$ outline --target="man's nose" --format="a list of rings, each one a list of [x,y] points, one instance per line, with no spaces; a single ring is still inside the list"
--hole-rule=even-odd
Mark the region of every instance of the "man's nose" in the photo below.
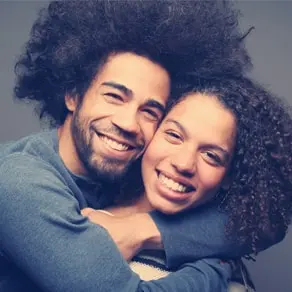
[[[137,109],[131,106],[123,108],[125,109],[121,109],[112,116],[112,123],[117,127],[124,132],[130,133],[133,135],[138,135],[141,129],[140,128]]]

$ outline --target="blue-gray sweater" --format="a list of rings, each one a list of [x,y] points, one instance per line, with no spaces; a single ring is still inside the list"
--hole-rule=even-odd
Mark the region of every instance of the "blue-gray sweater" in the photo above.
[[[52,292],[81,291],[115,291],[119,292],[142,291],[180,291],[205,292],[226,291],[227,281],[230,275],[230,267],[215,259],[197,260],[201,258],[214,257],[238,256],[248,252],[224,235],[224,228],[226,217],[212,206],[202,208],[197,211],[171,217],[167,217],[155,212],[151,214],[161,233],[169,267],[176,267],[186,262],[194,262],[182,265],[179,271],[157,281],[143,282],[129,267],[105,229],[90,222],[80,214],[80,210],[85,207],[99,208],[98,197],[95,192],[95,184],[88,179],[75,176],[67,170],[58,153],[58,145],[57,130],[52,130],[29,136],[18,141],[0,146],[0,228],[1,232],[0,243],[0,291],[48,291]]]

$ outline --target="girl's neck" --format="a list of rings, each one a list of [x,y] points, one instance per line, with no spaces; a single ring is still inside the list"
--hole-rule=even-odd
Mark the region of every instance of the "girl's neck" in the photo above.
[[[144,193],[138,200],[133,203],[133,207],[134,205],[137,209],[137,213],[144,213],[149,212],[153,210],[153,208],[150,204],[148,200],[146,195]]]
[[[152,211],[153,209],[148,200],[145,194],[143,195],[141,195],[137,200],[127,204],[115,206],[111,208],[107,208],[107,211],[112,212],[114,215],[124,217],[122,216],[127,216],[139,213],[146,213]]]

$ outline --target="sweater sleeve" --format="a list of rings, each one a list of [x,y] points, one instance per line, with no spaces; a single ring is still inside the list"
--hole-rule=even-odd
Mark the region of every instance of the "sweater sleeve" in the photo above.
[[[196,209],[195,213],[193,210],[172,216],[164,215],[156,211],[149,213],[156,224],[161,234],[163,244],[166,255],[166,260],[168,268],[174,268],[182,264],[191,260],[193,261],[207,257],[226,258],[240,257],[251,252],[251,248],[246,245],[240,244],[234,237],[226,235],[225,227],[227,222],[227,215],[224,213],[219,211],[217,206],[213,204],[209,204]]]
[[[105,229],[100,226],[90,223],[87,219],[80,215],[79,203],[57,171],[50,165],[32,156],[21,154],[16,154],[8,156],[0,163],[0,207],[1,253],[39,287],[43,291],[57,292],[76,291],[123,291],[127,292],[142,291],[166,291],[170,292],[185,291],[199,292],[225,291],[225,286],[230,273],[228,264],[221,265],[217,260],[199,261],[182,266],[180,270],[161,280],[146,282],[141,281],[137,275],[131,271],[128,264],[122,257],[113,241]]]
[[[178,291],[191,292],[204,292],[208,291],[213,292],[226,292],[228,289],[228,283],[230,279],[231,275],[231,267],[229,263],[220,261],[219,259],[207,258],[209,259],[205,259],[199,260],[193,263],[184,264],[178,271],[172,273],[168,276],[155,281],[145,282],[141,283],[142,291],[155,291],[174,292]]]

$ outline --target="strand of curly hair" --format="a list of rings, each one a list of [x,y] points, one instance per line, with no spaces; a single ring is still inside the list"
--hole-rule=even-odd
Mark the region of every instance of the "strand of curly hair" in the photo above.
[[[48,7],[43,9],[33,26],[29,39],[15,67],[16,78],[15,97],[19,99],[37,102],[40,117],[48,117],[53,125],[59,125],[63,123],[68,112],[63,99],[66,94],[82,97],[109,55],[118,52],[131,52],[145,56],[163,66],[170,74],[173,84],[184,79],[185,75],[209,77],[215,74],[240,75],[248,69],[251,65],[250,59],[245,49],[243,40],[246,35],[240,32],[238,25],[238,12],[229,1],[200,1],[188,0],[184,1],[172,0],[159,1],[153,0],[121,0],[117,1],[109,0],[90,0],[86,1],[52,1]]]
[[[254,254],[270,245],[283,239],[291,222],[292,206],[292,124],[291,108],[285,101],[269,92],[260,85],[246,78],[228,79],[199,80],[192,90],[202,92],[216,96],[226,108],[233,112],[237,121],[237,131],[236,146],[230,169],[232,182],[228,192],[221,190],[219,198],[221,208],[229,213],[227,232],[237,234],[239,241],[250,245]]]

